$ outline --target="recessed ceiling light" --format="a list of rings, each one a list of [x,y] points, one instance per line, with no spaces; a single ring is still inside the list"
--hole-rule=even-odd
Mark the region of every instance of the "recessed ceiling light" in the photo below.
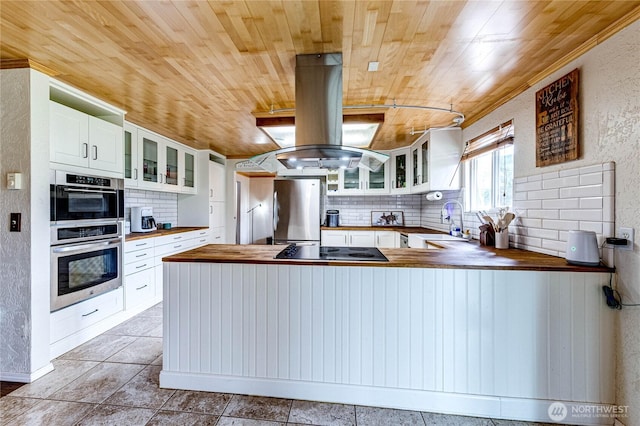
[[[368,64],[368,71],[370,72],[374,72],[378,70],[379,62],[375,61],[370,61]]]

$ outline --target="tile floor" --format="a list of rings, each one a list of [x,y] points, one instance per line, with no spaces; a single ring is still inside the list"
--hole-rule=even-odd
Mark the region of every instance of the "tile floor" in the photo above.
[[[164,389],[160,389],[158,384],[162,361],[162,304],[155,306],[88,342],[54,360],[54,371],[34,382],[23,386],[0,399],[0,425],[216,425],[220,426],[241,425],[251,426],[294,425],[395,425],[465,425],[508,426],[533,425],[528,423],[359,406],[251,396]]]

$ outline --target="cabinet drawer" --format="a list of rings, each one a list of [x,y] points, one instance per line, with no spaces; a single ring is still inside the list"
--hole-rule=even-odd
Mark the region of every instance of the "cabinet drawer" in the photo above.
[[[212,228],[210,232],[209,241],[212,244],[225,244],[225,236],[224,238],[225,228],[223,227],[219,227],[215,228]]]
[[[190,232],[183,232],[179,233],[155,237],[155,245],[156,247],[173,243],[175,243],[193,238]]]
[[[124,253],[145,249],[152,248],[154,247],[154,238],[145,238],[147,239],[142,239],[130,241],[125,241],[124,246]]]
[[[50,343],[56,342],[123,310],[123,287],[119,288],[52,313],[50,316]]]
[[[137,262],[153,258],[154,254],[154,250],[152,246],[151,248],[130,252],[125,252],[124,257],[124,264],[126,265],[130,263]]]
[[[125,309],[129,310],[139,305],[146,304],[155,297],[155,268],[149,268],[139,272],[125,276]]]
[[[149,258],[135,262],[129,263],[124,264],[124,273],[125,277],[131,274],[133,274],[146,269],[154,267],[154,260],[153,256],[149,257]]]
[[[155,247],[155,257],[161,257],[191,249],[193,245],[193,240],[186,240],[184,241],[179,241],[171,244],[167,244],[160,246]]]

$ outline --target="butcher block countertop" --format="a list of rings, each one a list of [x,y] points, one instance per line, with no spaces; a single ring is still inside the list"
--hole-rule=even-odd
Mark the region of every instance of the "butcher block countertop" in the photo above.
[[[154,231],[143,233],[143,232],[126,234],[125,237],[125,241],[130,241],[142,239],[162,236],[204,229],[209,229],[206,227],[173,227],[170,229],[161,229]]]
[[[163,258],[164,262],[229,263],[297,265],[351,266],[464,269],[526,270],[535,271],[596,272],[610,272],[614,269],[602,266],[592,267],[569,265],[565,259],[534,252],[517,249],[498,249],[480,246],[477,241],[467,242],[438,242],[439,249],[397,248],[381,248],[380,251],[388,258],[389,262],[327,261],[323,260],[273,259],[286,246],[280,245],[208,245]]]

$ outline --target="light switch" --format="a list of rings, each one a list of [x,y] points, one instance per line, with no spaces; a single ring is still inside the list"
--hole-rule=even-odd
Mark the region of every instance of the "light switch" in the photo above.
[[[8,173],[7,176],[7,189],[12,190],[17,190],[22,189],[22,177],[21,173]]]

